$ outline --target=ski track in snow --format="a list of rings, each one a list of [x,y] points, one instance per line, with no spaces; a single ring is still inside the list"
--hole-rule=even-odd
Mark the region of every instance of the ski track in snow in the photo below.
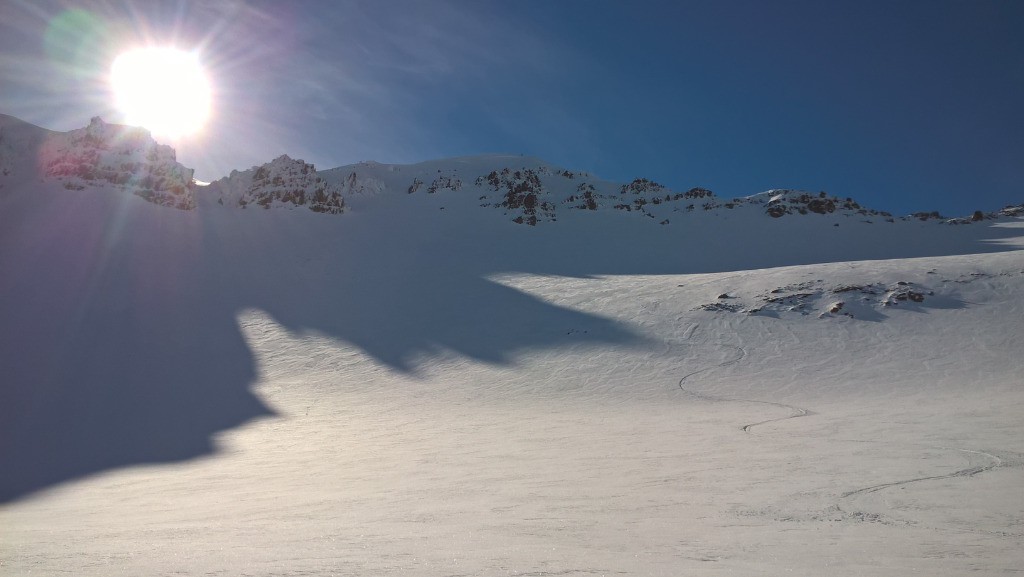
[[[695,370],[682,376],[677,383],[681,391],[693,397],[713,402],[729,402],[759,404],[772,406],[790,410],[793,414],[743,425],[739,428],[746,433],[752,433],[753,428],[764,424],[808,416],[817,414],[809,409],[795,405],[753,399],[724,397],[706,394],[684,387],[684,382],[693,377],[713,369],[727,367],[738,363],[747,357],[747,351],[740,346],[718,343],[718,347],[734,349],[736,353],[734,357],[720,363]],[[876,484],[846,492],[839,495],[842,500],[921,482],[957,478],[969,478],[1005,465],[1003,459],[986,451],[946,447],[928,447],[934,449],[952,451],[982,456],[989,460],[989,464],[959,469],[948,474],[924,476]],[[699,327],[699,323],[694,323],[685,331],[684,340],[689,340]],[[854,440],[854,442],[875,443],[878,441],[862,440]],[[1000,536],[1024,536],[1008,533],[999,533]]]
[[[753,423],[742,425],[741,430],[747,433],[751,433],[753,428],[768,423],[813,415],[814,413],[808,409],[793,405],[752,399],[730,398],[704,394],[684,387],[684,382],[694,376],[716,368],[726,367],[741,362],[747,355],[746,349],[735,345],[719,344],[720,347],[733,349],[737,352],[735,357],[715,365],[696,370],[681,377],[678,382],[679,389],[693,397],[715,402],[735,402],[767,405],[787,409],[794,413],[783,417],[764,420]],[[685,337],[688,340],[699,327],[699,323],[695,323],[687,331]]]
[[[1007,463],[998,456],[984,451],[946,447],[929,447],[927,448],[951,451],[981,456],[989,460],[988,464],[960,469],[947,474],[924,476],[873,485],[840,494],[840,500],[848,500],[855,501],[860,498],[886,490],[898,488],[917,483],[931,481],[960,478],[971,478],[994,469],[1006,466],[1020,466],[1016,463]],[[914,521],[905,521],[905,524],[912,525],[937,531],[951,531],[959,533],[972,533],[1004,538],[1012,538],[1017,539],[1024,538],[1024,533],[1015,533],[1011,531],[995,531],[976,528],[955,528],[948,526],[921,525]],[[864,511],[852,512],[846,512],[838,502],[835,506],[838,511],[856,516],[864,516]],[[883,505],[888,509],[892,509],[887,501],[883,500]]]
[[[965,449],[941,447],[934,447],[935,449],[950,450],[984,456],[992,461],[987,465],[964,468],[948,474],[940,475],[926,476],[869,486],[841,494],[842,499],[849,498],[857,495],[877,492],[886,489],[926,481],[946,479],[960,477],[971,477],[998,467],[1002,466],[1003,462],[999,457],[983,451]]]

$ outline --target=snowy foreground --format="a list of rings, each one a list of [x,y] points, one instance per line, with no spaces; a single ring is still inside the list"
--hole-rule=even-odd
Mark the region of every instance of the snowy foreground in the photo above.
[[[355,215],[207,207],[181,212],[114,191],[39,186],[0,195],[0,245],[3,364],[4,499],[0,505],[0,575],[18,575],[1010,575],[1024,568],[1024,225],[1020,218],[958,226],[913,222],[835,227],[828,216],[723,224],[733,217],[642,230],[621,214],[582,214],[547,228],[516,225],[498,217],[473,220],[433,196],[347,205]]]

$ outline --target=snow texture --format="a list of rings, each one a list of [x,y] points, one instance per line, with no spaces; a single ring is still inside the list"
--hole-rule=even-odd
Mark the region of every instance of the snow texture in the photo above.
[[[61,136],[4,117],[0,143],[0,489],[0,574],[416,575],[1011,575],[1024,566],[1024,424],[1024,220],[1015,206],[951,227],[948,218],[890,217],[820,193],[777,191],[726,201],[701,188],[676,192],[644,179],[618,185],[521,156],[466,157],[411,165],[364,163],[322,171],[286,156],[195,190],[195,209],[176,210],[147,201],[131,181],[51,175],[22,162]],[[328,214],[311,212],[316,190],[324,190]]]

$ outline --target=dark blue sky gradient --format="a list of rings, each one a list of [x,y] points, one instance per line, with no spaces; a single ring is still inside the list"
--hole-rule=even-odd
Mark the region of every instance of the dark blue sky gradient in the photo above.
[[[871,207],[901,213],[926,209],[956,215],[1024,200],[1024,1],[700,2],[621,2],[588,0],[464,2],[178,2],[112,3],[6,2],[0,5],[0,111],[59,131],[84,126],[92,114],[118,121],[102,83],[111,56],[140,42],[199,47],[217,88],[215,117],[204,136],[175,143],[181,161],[197,169],[197,178],[212,179],[286,153],[328,168],[367,159],[405,163],[449,156],[495,152],[527,154],[619,182],[646,176],[678,190],[703,185],[723,196],[743,196],[771,188],[801,188],[853,197]],[[90,54],[70,63],[43,43],[48,25],[66,8],[85,9],[103,31]]]

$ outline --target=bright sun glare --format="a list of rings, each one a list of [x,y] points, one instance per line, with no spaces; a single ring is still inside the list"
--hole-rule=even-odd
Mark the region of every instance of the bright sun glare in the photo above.
[[[173,138],[194,133],[201,129],[210,114],[210,84],[196,54],[172,48],[150,48],[133,49],[121,54],[114,60],[111,70],[111,83],[117,106],[124,115],[126,124],[146,127],[154,134]]]

